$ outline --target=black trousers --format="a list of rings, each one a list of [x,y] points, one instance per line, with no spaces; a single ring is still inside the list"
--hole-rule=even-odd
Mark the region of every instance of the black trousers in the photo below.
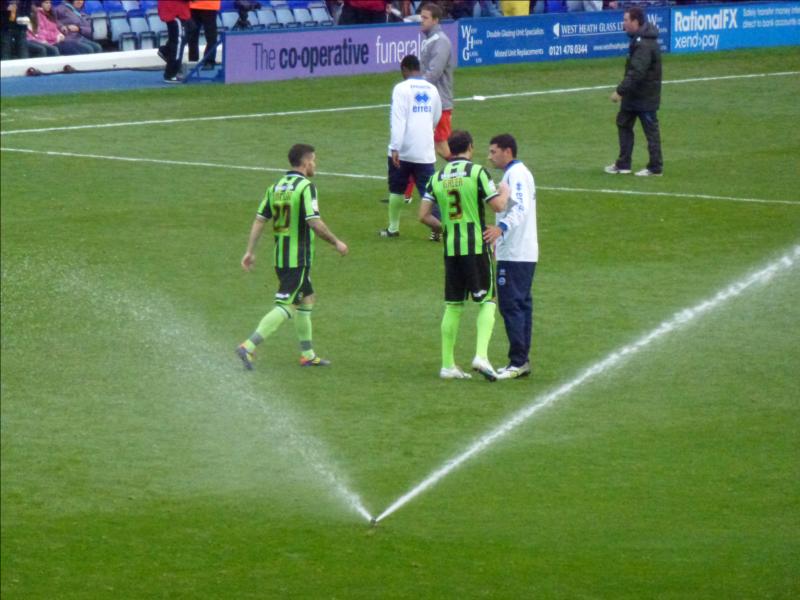
[[[167,27],[168,37],[167,44],[159,48],[166,60],[166,65],[164,75],[164,79],[170,79],[176,76],[179,72],[181,67],[185,41],[185,30],[190,30],[191,25],[187,22],[185,23],[175,18],[174,20],[166,23]]]
[[[640,121],[648,144],[649,160],[646,168],[655,173],[661,173],[663,169],[663,160],[662,156],[659,124],[656,111],[631,111],[620,109],[616,119],[618,129],[620,152],[616,164],[617,168],[630,169],[631,167],[634,144],[634,127],[637,116]]]
[[[26,39],[27,26],[18,25],[15,23],[9,23],[4,25],[0,34],[0,59],[3,60],[19,58],[29,58],[29,51]]]
[[[215,51],[210,57],[205,56],[215,47],[218,38],[217,15],[217,11],[211,10],[207,10],[191,9],[191,15],[195,25],[193,29],[189,31],[187,35],[188,41],[188,61],[195,62],[199,60],[199,39],[200,27],[202,27],[205,34],[206,44],[204,51],[204,64],[213,65],[215,62]]]

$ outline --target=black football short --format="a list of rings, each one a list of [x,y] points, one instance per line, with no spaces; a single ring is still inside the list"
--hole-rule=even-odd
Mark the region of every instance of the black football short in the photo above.
[[[473,255],[445,257],[445,302],[463,302],[471,296],[473,301],[480,303],[487,301],[494,300],[496,293],[494,282],[494,266],[490,253]]]
[[[303,298],[314,293],[310,278],[310,267],[284,268],[277,268],[276,266],[275,271],[279,281],[279,288],[275,295],[275,302],[281,304],[299,304]]]

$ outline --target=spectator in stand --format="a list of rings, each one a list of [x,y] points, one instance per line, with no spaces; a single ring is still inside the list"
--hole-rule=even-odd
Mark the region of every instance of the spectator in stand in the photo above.
[[[247,30],[252,29],[252,25],[249,21],[249,12],[257,10],[261,8],[261,3],[253,0],[235,0],[234,6],[237,11],[239,16],[237,21],[232,30]]]
[[[31,15],[31,22],[28,34],[28,42],[35,50],[31,53],[36,53],[39,49],[43,48],[47,56],[62,55],[74,55],[83,53],[79,44],[74,41],[67,40],[65,35],[66,27],[61,27],[58,23],[52,7],[52,0],[42,0],[41,5],[35,8]]]
[[[202,60],[202,69],[207,70],[214,69],[216,60],[216,47],[218,36],[217,17],[221,4],[221,0],[190,0],[191,17],[195,24],[187,31],[188,47],[188,61],[193,62],[200,60],[199,53],[199,34],[202,26],[206,39],[206,43]]]
[[[387,21],[387,13],[390,7],[390,3],[385,0],[344,0],[344,2],[339,20],[339,25],[384,23]]]
[[[478,2],[479,8],[479,14],[475,16],[486,17],[502,17],[503,15],[498,6],[496,0],[479,0]]]
[[[474,16],[476,0],[461,0],[457,2],[454,2],[450,11],[450,15],[452,19],[457,20],[463,18],[471,18]]]
[[[29,58],[29,47],[27,43],[27,32],[32,10],[32,0],[1,0],[0,5],[0,59]]]
[[[566,4],[568,12],[575,12],[584,11],[591,12],[603,10],[603,0],[567,0]]]
[[[530,6],[529,2],[516,0],[500,0],[500,9],[504,16],[527,16],[530,12]]]
[[[61,30],[64,34],[67,41],[73,42],[81,49],[81,53],[85,54],[94,53],[99,53],[103,51],[101,45],[91,39],[92,31],[91,23],[83,11],[85,0],[66,0],[54,9],[54,13]]]
[[[158,12],[160,20],[167,24],[168,38],[167,45],[159,47],[158,54],[166,63],[163,77],[165,83],[179,83],[180,81],[177,76],[181,69],[185,40],[185,32],[194,28],[188,0],[158,0]]]

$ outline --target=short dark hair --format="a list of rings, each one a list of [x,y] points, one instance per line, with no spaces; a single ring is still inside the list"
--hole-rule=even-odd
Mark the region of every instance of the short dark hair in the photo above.
[[[515,138],[510,134],[500,134],[493,137],[490,141],[490,145],[495,145],[503,150],[507,149],[511,149],[513,158],[516,158],[517,154],[517,144]]]
[[[639,6],[631,6],[627,8],[623,11],[629,15],[630,19],[638,22],[641,27],[645,24],[645,14],[643,8]]]
[[[401,68],[407,71],[411,72],[416,71],[420,71],[421,67],[420,61],[417,56],[411,54],[404,57],[401,62]]]
[[[470,133],[464,130],[454,130],[448,139],[448,145],[452,155],[462,154],[468,150],[469,146],[473,144],[473,139]]]
[[[433,2],[425,2],[420,9],[420,13],[422,10],[426,10],[430,12],[433,19],[437,20],[441,20],[443,13],[442,8],[437,4]]]
[[[299,143],[301,144],[296,144],[291,147],[288,154],[288,159],[291,166],[296,167],[301,166],[305,157],[310,154],[315,152],[314,147],[310,145]]]

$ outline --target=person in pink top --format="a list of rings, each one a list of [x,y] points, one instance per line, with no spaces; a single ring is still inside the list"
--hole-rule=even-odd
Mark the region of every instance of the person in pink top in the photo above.
[[[67,40],[59,25],[53,12],[51,0],[42,0],[41,4],[31,13],[31,22],[27,37],[29,45],[43,47],[47,56],[62,55],[81,54],[81,49],[77,43]]]

